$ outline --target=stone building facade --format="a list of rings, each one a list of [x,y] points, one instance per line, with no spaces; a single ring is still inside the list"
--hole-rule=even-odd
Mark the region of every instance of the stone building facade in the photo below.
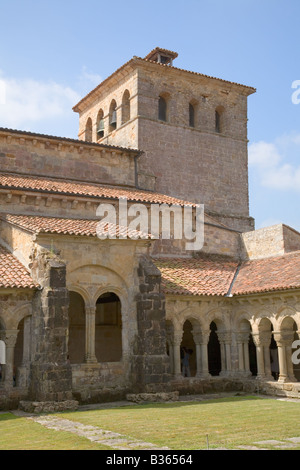
[[[0,360],[1,364],[0,405],[2,409],[36,403],[73,405],[124,398],[129,394],[152,393],[201,393],[224,390],[254,391],[299,397],[300,375],[297,351],[300,327],[300,233],[283,224],[256,231],[249,213],[247,155],[247,97],[254,92],[253,88],[173,67],[176,52],[156,48],[143,59],[135,57],[117,70],[73,108],[79,115],[79,140],[0,128]],[[177,236],[178,222],[174,211],[189,208],[194,226],[197,222],[199,204],[204,204],[203,243],[200,248],[187,249],[188,235]],[[160,208],[163,220],[171,225],[171,235],[167,238],[161,230],[154,237],[151,217],[154,206]],[[190,371],[184,378],[182,372],[182,353],[184,347],[190,351]],[[99,225],[99,206],[105,215],[111,209],[116,218]],[[120,208],[126,203],[127,222]]]

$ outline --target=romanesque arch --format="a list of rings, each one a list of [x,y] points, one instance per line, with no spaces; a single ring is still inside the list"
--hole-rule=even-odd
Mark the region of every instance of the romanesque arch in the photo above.
[[[119,362],[122,358],[122,307],[120,299],[116,293],[110,291],[104,293],[97,298],[96,305],[95,334],[95,353],[98,362]]]
[[[85,301],[82,295],[75,291],[69,291],[69,321],[68,344],[68,358],[71,364],[80,364],[85,361],[86,349],[86,322]]]

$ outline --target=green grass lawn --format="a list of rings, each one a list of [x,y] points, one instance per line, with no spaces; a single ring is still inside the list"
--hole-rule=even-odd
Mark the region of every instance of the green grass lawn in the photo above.
[[[0,414],[0,450],[104,450],[109,448],[95,444],[85,439],[69,433],[63,432],[57,432],[46,428],[25,418],[19,418],[10,413]]]
[[[270,440],[279,440],[291,437],[300,437],[300,402],[290,402],[254,397],[234,397],[200,402],[176,402],[172,404],[149,404],[106,410],[88,411],[73,413],[65,413],[64,417],[136,438],[175,450],[184,450],[203,449],[207,448],[207,434],[210,448],[222,447],[235,448],[239,445],[253,445],[255,441]]]
[[[281,401],[256,397],[232,397],[213,400],[212,399],[199,402],[179,402],[160,404],[132,405],[123,407],[83,411],[61,413],[56,416],[65,418],[111,431],[161,446],[166,446],[171,449],[179,450],[207,449],[207,435],[210,449],[219,447],[236,448],[240,445],[254,445],[256,441],[271,440],[279,440],[295,437],[300,437],[300,402]],[[44,449],[57,450],[100,450],[106,448],[70,433],[46,429],[41,425],[23,417],[19,418],[10,413],[0,414],[0,429],[1,435],[0,450]],[[260,446],[268,449],[267,445]],[[300,450],[300,443],[296,449]]]

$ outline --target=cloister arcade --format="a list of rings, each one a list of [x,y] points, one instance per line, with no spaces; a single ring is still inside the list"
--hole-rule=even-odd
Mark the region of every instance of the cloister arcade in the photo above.
[[[241,312],[234,312],[228,317],[217,311],[204,315],[196,314],[186,309],[181,315],[167,316],[166,325],[166,349],[170,359],[171,374],[174,378],[183,380],[181,362],[181,351],[184,346],[190,351],[190,377],[197,379],[204,379],[220,377],[245,378],[255,378],[265,381],[292,382],[300,381],[300,366],[292,362],[293,346],[299,340],[300,322],[299,314],[294,309],[283,309],[276,314],[266,311],[252,315]],[[111,289],[99,291],[93,305],[78,291],[70,290],[68,342],[68,360],[72,365],[122,362],[125,350],[127,356],[129,346],[126,328],[127,308],[124,304],[121,293]],[[28,376],[31,358],[31,321],[30,308],[26,305],[13,317],[19,321],[7,324],[0,318],[0,347],[5,346],[6,363],[1,366],[1,387],[26,387],[28,383]]]
[[[224,320],[221,314],[208,315],[204,322],[203,315],[183,311],[182,317],[178,314],[167,320],[167,352],[170,357],[171,369],[174,376],[178,378],[182,375],[182,349],[187,348],[190,354],[190,377],[201,378],[218,377],[226,377],[255,378],[268,381],[289,382],[295,382],[300,381],[300,366],[292,362],[293,352],[299,339],[300,327],[299,314],[292,310],[288,311],[284,310],[275,317],[271,314],[259,314],[255,316],[236,315],[234,323],[233,318]]]

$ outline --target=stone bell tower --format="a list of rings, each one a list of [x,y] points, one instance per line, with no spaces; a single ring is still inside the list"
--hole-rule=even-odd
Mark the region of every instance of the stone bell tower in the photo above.
[[[247,122],[247,97],[255,92],[255,88],[175,67],[173,63],[179,54],[162,48],[155,48],[144,58],[134,57],[117,70],[80,101],[73,109],[79,113],[79,139],[125,147],[136,148],[143,152],[138,163],[138,184],[140,188],[152,190],[190,201],[204,204],[206,212],[228,226],[240,231],[248,231],[254,229],[254,221],[249,215],[248,187]]]

